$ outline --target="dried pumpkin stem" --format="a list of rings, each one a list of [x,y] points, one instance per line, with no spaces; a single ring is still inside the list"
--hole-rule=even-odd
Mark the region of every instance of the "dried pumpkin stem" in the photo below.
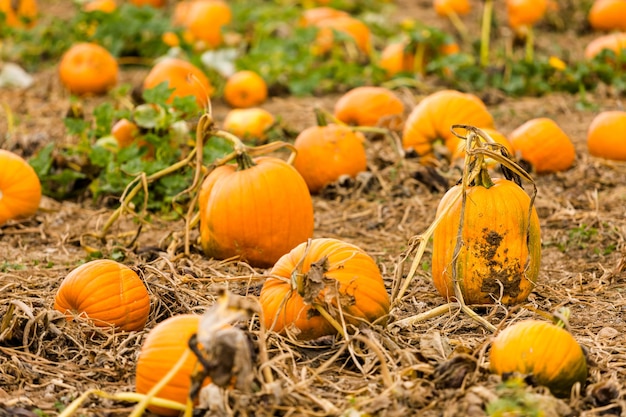
[[[390,326],[395,326],[404,327],[413,325],[442,315],[449,312],[454,308],[458,308],[459,304],[456,302],[451,302],[436,307],[429,310],[425,312],[412,316],[390,323]]]
[[[344,339],[346,339],[346,334],[343,327],[341,325],[322,305],[318,303],[314,303],[313,306],[320,314],[323,317],[331,324]]]

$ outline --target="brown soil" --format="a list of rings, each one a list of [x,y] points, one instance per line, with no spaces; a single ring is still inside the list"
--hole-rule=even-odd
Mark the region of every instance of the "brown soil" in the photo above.
[[[0,229],[0,415],[33,415],[30,410],[39,409],[51,416],[88,389],[97,388],[110,393],[134,391],[135,362],[148,330],[168,317],[182,313],[202,313],[216,301],[217,291],[225,286],[239,295],[257,295],[267,270],[253,269],[242,262],[205,259],[196,243],[198,232],[193,230],[191,257],[180,256],[184,222],[154,218],[144,225],[136,242],[129,243],[138,226],[127,215],[114,224],[104,244],[88,236],[100,229],[112,211],[84,202],[55,201],[45,197],[37,214],[28,220],[9,222]],[[605,88],[586,94],[595,111],[579,109],[577,96],[557,93],[546,97],[511,99],[500,94],[484,96],[500,130],[506,134],[532,117],[551,117],[571,138],[578,154],[574,166],[566,172],[534,176],[539,191],[535,202],[542,228],[542,261],[538,284],[528,299],[528,308],[496,305],[475,310],[499,329],[526,318],[540,318],[532,309],[552,312],[563,306],[571,308],[570,330],[586,352],[590,371],[585,386],[565,399],[556,399],[539,386],[526,388],[546,416],[575,415],[626,415],[626,300],[626,165],[590,157],[586,148],[586,130],[597,111],[622,108],[622,101]],[[454,307],[444,314],[413,324],[403,320],[445,303],[430,281],[430,245],[405,296],[394,306],[389,326],[360,330],[371,342],[325,340],[315,343],[300,343],[272,334],[266,343],[276,381],[272,396],[266,391],[245,395],[236,391],[228,394],[239,415],[366,415],[481,416],[487,403],[504,394],[496,390],[502,379],[489,373],[488,347],[492,334]],[[314,198],[316,237],[335,237],[360,246],[378,262],[389,291],[406,277],[413,255],[414,238],[428,228],[445,189],[459,180],[459,170],[441,171],[439,180],[414,160],[401,158],[390,140],[368,141],[369,175],[335,187]],[[149,289],[153,307],[145,331],[128,333],[96,328],[84,321],[68,322],[53,310],[54,295],[63,277],[86,258],[91,247],[106,254],[121,246],[127,254],[124,263],[136,269]],[[0,118],[0,131],[7,139],[1,146],[27,156],[45,142],[67,142],[62,120],[70,105],[70,98],[60,85],[53,67],[35,74],[35,84],[27,90],[0,90],[0,103],[9,107],[16,121],[15,130],[7,135],[7,117]],[[316,105],[331,110],[336,96],[298,98],[271,98],[263,107],[282,118],[295,131],[313,125]],[[578,57],[590,36],[567,32],[551,32],[538,41],[543,52],[565,47]],[[76,415],[127,416],[134,405],[90,396]],[[399,16],[420,18],[430,24],[447,25],[430,10],[430,1],[397,0]],[[409,110],[427,91],[399,91]],[[122,81],[137,85],[145,71],[124,71]],[[214,104],[214,115],[219,122],[229,108],[218,100]],[[105,98],[86,98],[83,103],[86,113]],[[42,4],[43,10],[64,11],[61,7]],[[475,2],[474,20],[478,20],[480,6]]]

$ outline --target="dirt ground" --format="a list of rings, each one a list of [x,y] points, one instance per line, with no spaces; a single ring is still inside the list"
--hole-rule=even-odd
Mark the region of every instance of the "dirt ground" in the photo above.
[[[156,219],[144,226],[138,240],[126,252],[124,263],[139,271],[151,294],[152,308],[146,331],[128,333],[96,328],[85,322],[68,322],[52,309],[55,292],[65,275],[87,257],[86,246],[96,247],[106,254],[127,242],[120,236],[137,228],[127,216],[115,224],[105,245],[86,236],[100,229],[112,211],[92,205],[91,200],[58,202],[44,197],[39,212],[28,220],[10,222],[0,229],[0,415],[53,415],[86,390],[96,388],[109,392],[133,391],[136,356],[149,329],[176,313],[204,313],[224,285],[237,294],[257,295],[267,271],[252,268],[241,262],[208,260],[194,243],[190,257],[179,256],[183,222]],[[570,398],[557,400],[540,387],[530,387],[525,390],[546,416],[575,416],[626,415],[626,165],[590,157],[586,148],[586,130],[598,111],[623,108],[623,97],[615,96],[609,88],[601,87],[585,96],[592,109],[580,107],[581,97],[564,94],[514,99],[491,93],[483,95],[499,129],[506,134],[533,117],[552,117],[570,137],[576,148],[576,162],[570,170],[558,174],[534,175],[538,190],[535,202],[542,229],[542,260],[538,284],[527,301],[530,307],[551,312],[564,305],[571,309],[570,330],[586,351],[590,372],[584,388]],[[374,415],[485,416],[484,406],[503,393],[497,389],[501,379],[489,373],[486,351],[493,335],[457,310],[417,323],[399,326],[398,321],[443,304],[430,279],[429,268],[421,268],[404,298],[394,307],[389,327],[363,331],[380,352],[365,344],[348,350],[344,341],[326,340],[312,344],[297,343],[272,334],[268,340],[269,355],[279,380],[273,395],[229,393],[231,402],[239,415],[346,416]],[[460,178],[457,170],[439,172],[447,187],[433,181],[415,160],[400,158],[390,140],[372,140],[367,143],[370,182],[339,186],[314,198],[315,237],[334,237],[359,245],[378,262],[390,292],[413,237],[427,230],[445,189]],[[35,74],[35,84],[27,90],[0,90],[0,103],[9,107],[17,123],[9,137],[6,117],[0,117],[1,146],[27,156],[44,143],[66,141],[62,118],[70,106],[70,97],[59,84],[54,67]],[[314,124],[314,106],[331,110],[337,96],[295,98],[273,97],[263,107],[280,117],[296,131]],[[538,40],[538,49],[549,52],[565,48],[578,57],[591,35],[568,31],[548,34]],[[503,327],[528,317],[539,318],[530,309],[495,306],[476,310],[492,324]],[[119,416],[128,415],[134,404],[90,397],[76,415]],[[397,0],[398,18],[414,17],[446,28],[426,1]],[[400,90],[408,111],[430,91]],[[122,81],[136,85],[146,72],[135,70],[122,73]],[[221,121],[229,108],[217,99],[213,106],[216,119]],[[40,2],[49,13],[66,12],[57,2]],[[103,98],[87,98],[83,103],[87,112]],[[480,8],[477,1],[468,21],[478,21]],[[411,255],[398,275],[406,276]],[[430,246],[422,261],[429,266]],[[426,82],[431,91],[439,87]]]

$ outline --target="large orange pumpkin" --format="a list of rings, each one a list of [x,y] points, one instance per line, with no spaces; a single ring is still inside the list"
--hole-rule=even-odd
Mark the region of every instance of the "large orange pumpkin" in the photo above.
[[[94,43],[84,42],[72,45],[63,55],[60,60],[58,69],[61,82],[71,93],[80,95],[85,94],[104,94],[118,83],[119,71],[119,66],[115,58],[106,48]]]
[[[254,266],[263,267],[271,266],[283,255],[296,245],[312,237],[314,223],[313,206],[310,194],[305,181],[295,168],[279,158],[271,157],[260,157],[253,160],[245,153],[238,158],[238,165],[231,164],[220,166],[209,174],[202,185],[199,196],[201,244],[206,255],[218,259],[223,259],[238,256]]]
[[[336,181],[343,175],[347,175],[353,178],[359,173],[367,169],[367,158],[364,146],[365,138],[360,132],[355,132],[349,127],[342,125],[331,124],[324,126],[312,126],[302,131],[295,140],[294,145],[298,152],[293,165],[303,177],[311,193],[316,193],[327,185]]]
[[[375,126],[388,127],[392,129],[397,129],[401,127],[403,119],[404,105],[394,92],[384,87],[374,86],[362,86],[353,88],[341,96],[336,102],[334,108],[334,116],[343,123],[359,126]]]
[[[76,315],[90,319],[96,326],[103,327],[114,326],[125,331],[142,330],[150,313],[150,299],[144,283],[134,271],[128,267],[113,260],[95,260],[86,263],[72,270],[63,280],[56,294],[54,308],[66,315],[68,319],[72,319]]]
[[[179,97],[194,96],[199,107],[205,108],[214,90],[209,80],[205,74],[201,69],[189,62],[182,59],[169,57],[162,60],[155,64],[149,72],[143,82],[143,89],[149,89],[155,87],[163,82],[167,82],[169,88],[174,89],[167,102],[171,103],[175,97]]]
[[[544,173],[562,171],[569,169],[575,161],[576,155],[575,148],[568,136],[559,126],[556,122],[548,118],[536,118],[526,122],[509,134],[508,138],[515,151],[520,154],[521,158],[531,164],[537,173]]]
[[[536,383],[548,387],[555,396],[564,397],[569,397],[573,385],[577,382],[584,384],[587,377],[587,367],[585,355],[581,347],[567,330],[552,323],[535,320],[524,320],[506,328],[496,336],[491,345],[490,356],[490,367],[493,372],[501,375],[515,372],[525,375],[531,375]]]
[[[417,106],[413,108],[405,123],[402,140],[405,149],[412,149],[422,157],[433,153],[433,144],[439,140],[443,140],[451,155],[455,152],[461,140],[451,133],[451,127],[456,124],[471,125],[480,128],[492,128],[494,123],[493,118],[480,98],[474,95],[453,90],[443,90],[432,94],[421,100]]]
[[[185,404],[188,397],[191,385],[191,376],[195,369],[200,366],[195,355],[190,351],[188,344],[190,337],[198,332],[201,315],[184,314],[171,317],[157,324],[148,334],[141,348],[136,367],[136,392],[143,394],[148,393],[174,366],[185,351],[189,350],[189,356],[183,365],[170,381],[155,395],[158,397]],[[151,405],[147,408],[154,413],[164,416],[177,416],[180,412],[170,409]],[[204,384],[208,384],[211,380],[205,379]]]
[[[458,281],[461,293],[466,304],[490,304],[501,298],[502,304],[516,304],[524,301],[533,289],[539,273],[541,245],[539,220],[534,205],[529,219],[530,197],[514,182],[504,179],[493,179],[467,188],[465,209],[462,217],[462,199],[458,198],[435,229],[433,237],[432,274],[435,288],[446,299],[455,298],[454,279]],[[437,212],[437,217],[451,201],[462,192],[462,185],[456,185],[447,192],[440,202]],[[454,257],[458,236],[462,242],[458,255]],[[456,261],[456,272],[453,265]]]
[[[33,215],[37,212],[40,202],[42,194],[40,181],[34,169],[20,156],[12,152],[6,150],[0,149],[0,165],[3,167],[0,176],[0,226],[7,222],[8,220],[21,218]]]
[[[378,322],[384,325],[390,306],[389,297],[376,262],[359,247],[340,240],[328,238],[319,238],[300,244],[287,254],[280,258],[271,271],[261,290],[260,298],[266,327],[277,332],[293,332],[298,339],[307,340],[318,338],[322,336],[336,334],[337,330],[317,310],[312,303],[318,303],[323,306],[332,305],[333,310],[341,309],[347,324],[358,326],[364,322]],[[334,318],[341,323],[338,313]]]
[[[587,136],[587,146],[590,154],[594,156],[601,157],[606,159],[626,161],[626,140],[625,136],[626,128],[626,111],[620,110],[614,110],[612,111],[605,111],[600,113],[594,118],[589,126]]]
[[[608,31],[617,30],[626,31],[626,0],[596,0],[589,11],[588,20],[592,28],[597,30]]]

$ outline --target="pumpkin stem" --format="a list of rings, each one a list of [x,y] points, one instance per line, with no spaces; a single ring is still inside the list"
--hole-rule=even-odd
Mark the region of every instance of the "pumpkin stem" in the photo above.
[[[485,5],[484,5],[481,30],[480,57],[480,63],[482,67],[486,67],[488,65],[489,57],[489,52],[490,34],[492,18],[493,10],[493,0],[485,0]]]
[[[237,153],[236,160],[238,167],[238,171],[240,171],[248,169],[253,167],[257,165],[247,153],[243,152],[244,153],[238,154]]]
[[[564,328],[570,332],[569,319],[571,315],[571,310],[567,307],[560,307],[557,311],[553,312],[553,320],[556,326]]]
[[[314,111],[316,120],[316,124],[321,127],[326,126],[328,125],[328,121],[327,118],[329,114],[319,107],[315,107]]]

